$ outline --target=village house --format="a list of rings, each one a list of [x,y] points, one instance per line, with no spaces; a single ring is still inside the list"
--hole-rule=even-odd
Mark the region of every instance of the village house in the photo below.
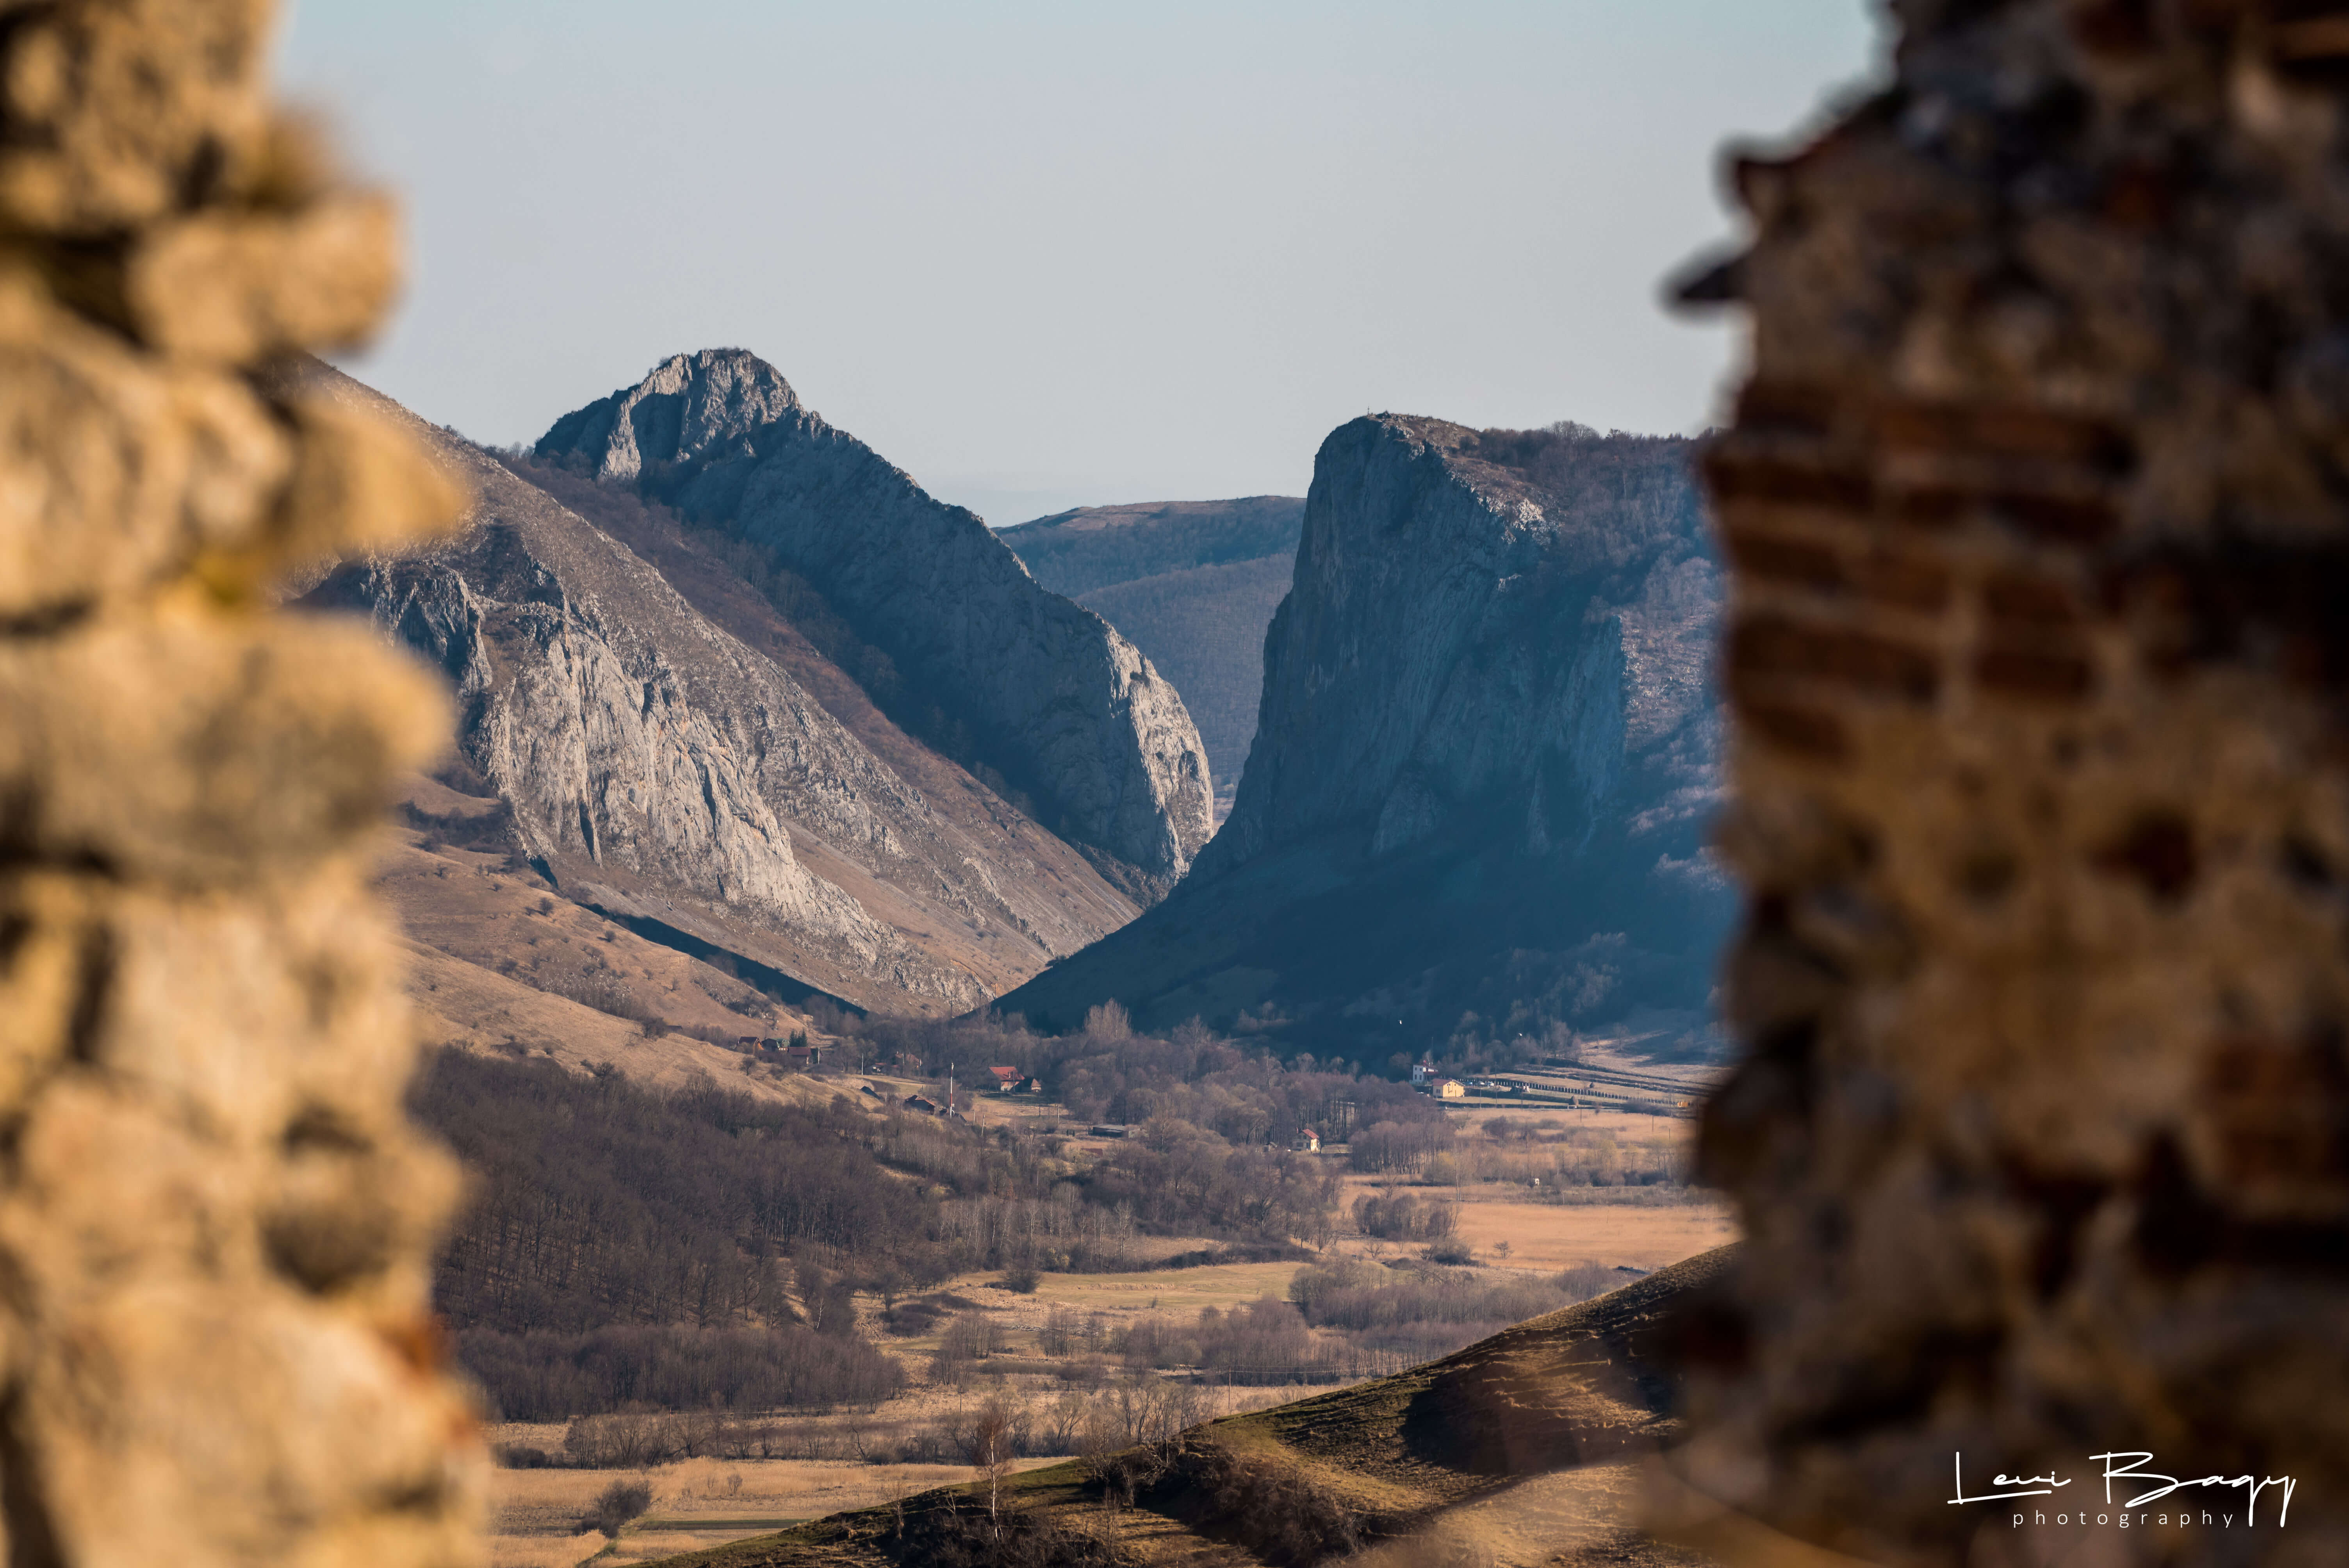
[[[1320,1151],[1321,1142],[1317,1131],[1309,1128],[1300,1130],[1292,1146],[1296,1152],[1317,1154]]]

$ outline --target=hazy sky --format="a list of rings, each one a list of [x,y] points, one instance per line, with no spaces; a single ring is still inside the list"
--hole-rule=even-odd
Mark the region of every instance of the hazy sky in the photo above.
[[[1732,232],[1716,176],[1725,138],[1784,135],[1876,65],[1877,32],[1864,0],[1181,0],[960,5],[909,0],[294,0],[280,77],[293,97],[326,106],[358,168],[403,191],[411,219],[412,286],[389,333],[347,366],[430,418],[492,443],[524,439],[678,349],[740,344],[775,363],[810,405],[947,497],[1004,524],[1072,504],[1304,490],[1319,440],[1340,421],[1376,408],[1521,427],[1570,417],[1601,428],[1692,430],[1712,420],[1734,347],[1729,327],[1671,318],[1658,303],[1661,278]]]

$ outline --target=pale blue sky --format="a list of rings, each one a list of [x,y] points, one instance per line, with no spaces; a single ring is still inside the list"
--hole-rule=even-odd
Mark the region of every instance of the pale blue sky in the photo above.
[[[677,349],[740,344],[775,363],[809,404],[946,496],[1004,524],[1066,505],[1304,490],[1315,447],[1333,426],[1371,408],[1523,427],[1570,417],[1604,428],[1696,429],[1716,415],[1734,334],[1666,315],[1659,279],[1732,232],[1716,176],[1725,139],[1785,136],[1877,66],[1877,26],[1864,0],[1177,0],[1170,5],[749,0],[294,0],[280,72],[289,94],[327,107],[357,166],[403,192],[411,216],[412,286],[389,332],[348,366],[424,415],[491,442],[523,439]]]

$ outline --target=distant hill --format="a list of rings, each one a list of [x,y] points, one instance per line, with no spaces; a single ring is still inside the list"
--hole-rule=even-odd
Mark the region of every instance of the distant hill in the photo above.
[[[1054,592],[1081,600],[1092,590],[1194,567],[1295,554],[1306,503],[1301,497],[1258,496],[1222,500],[1153,502],[1072,510],[1001,530],[998,536],[1018,554],[1040,583]]]
[[[1158,502],[1074,510],[1003,530],[999,534],[1040,583],[1093,609],[1128,638],[1176,686],[1205,744],[1216,786],[1217,820],[1228,810],[1256,730],[1264,634],[1288,586],[1306,504],[1301,498],[1260,496],[1217,501]]]

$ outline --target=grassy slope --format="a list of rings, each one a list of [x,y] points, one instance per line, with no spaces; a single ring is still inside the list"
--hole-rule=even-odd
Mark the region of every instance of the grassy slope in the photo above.
[[[1169,1444],[1117,1457],[1137,1482],[1133,1505],[1112,1516],[1102,1511],[1101,1484],[1076,1460],[1028,1472],[1009,1484],[1024,1529],[1039,1541],[1088,1536],[1138,1563],[1291,1563],[1319,1561],[1375,1542],[1443,1531],[1449,1517],[1538,1476],[1610,1466],[1661,1448],[1677,1430],[1671,1408],[1676,1382],[1661,1339],[1673,1309],[1718,1274],[1732,1253],[1724,1247],[1674,1265],[1599,1299],[1520,1325],[1436,1362],[1383,1379],[1196,1429]],[[936,1560],[954,1514],[968,1519],[984,1496],[968,1486],[927,1493],[905,1502],[904,1529],[888,1506],[833,1516],[790,1531],[667,1560],[671,1568],[794,1568],[815,1564],[880,1564]],[[1643,1540],[1619,1514],[1554,1561],[1563,1563],[1686,1563],[1687,1554]]]

